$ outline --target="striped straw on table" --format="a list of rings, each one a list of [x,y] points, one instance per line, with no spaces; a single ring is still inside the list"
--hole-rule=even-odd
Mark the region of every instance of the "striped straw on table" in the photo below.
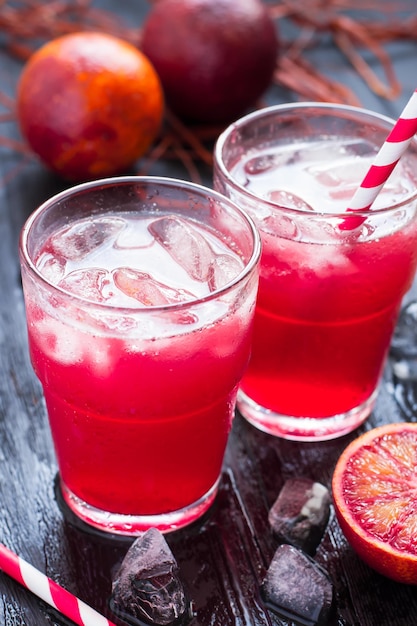
[[[0,544],[0,569],[27,589],[43,600],[63,615],[67,617],[79,626],[115,626],[115,624],[96,611],[91,607],[47,577],[47,576],[7,548],[6,546]]]

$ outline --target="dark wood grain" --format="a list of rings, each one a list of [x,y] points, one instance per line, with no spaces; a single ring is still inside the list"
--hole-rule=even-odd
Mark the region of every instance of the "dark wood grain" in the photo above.
[[[18,235],[24,220],[39,203],[66,185],[34,161],[25,162],[20,156],[0,148],[0,529],[0,541],[66,588],[117,622],[109,606],[112,577],[132,540],[101,535],[86,528],[65,511],[55,487],[57,469],[41,389],[29,363],[18,257]],[[342,450],[358,431],[340,440],[318,444],[302,444],[276,439],[257,431],[237,415],[227,451],[220,490],[216,503],[206,517],[188,529],[166,536],[179,564],[182,577],[192,599],[195,613],[189,626],[274,626],[286,623],[267,610],[260,596],[259,587],[277,545],[268,524],[267,514],[286,478],[301,475],[308,476],[329,486],[334,465]],[[417,592],[415,588],[396,584],[372,571],[358,559],[346,543],[332,512],[326,532],[314,558],[329,571],[335,589],[336,607],[330,626],[412,626],[417,624]],[[393,59],[404,83],[404,93],[396,103],[386,103],[371,95],[331,48],[313,53],[329,70],[346,79],[363,97],[364,105],[392,116],[397,116],[413,88],[416,45],[411,43],[392,46]],[[62,616],[0,572],[0,624],[7,626],[39,626],[70,624]],[[375,412],[361,430],[383,423],[406,419],[394,397],[391,372],[388,365]],[[21,66],[2,52],[0,47],[0,87],[12,95]],[[120,11],[143,15],[147,6],[145,0],[120,3]],[[266,99],[272,102],[293,98],[288,94],[273,88]],[[152,173],[178,175],[170,164],[159,163]],[[16,126],[1,125],[0,132],[18,138]]]

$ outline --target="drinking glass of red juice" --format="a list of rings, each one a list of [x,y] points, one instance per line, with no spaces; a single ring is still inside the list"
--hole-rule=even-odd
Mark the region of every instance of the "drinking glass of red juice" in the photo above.
[[[258,278],[260,239],[252,220],[231,201],[209,189],[183,181],[152,177],[121,177],[80,184],[48,200],[31,215],[21,231],[20,250],[30,352],[33,367],[43,387],[58,464],[61,490],[65,502],[81,520],[99,529],[118,534],[134,535],[152,526],[165,532],[185,526],[200,517],[214,501],[220,480],[222,463],[234,412],[237,389],[249,358]]]
[[[242,415],[261,430],[284,438],[309,441],[331,439],[352,431],[364,421],[373,409],[381,376],[402,300],[414,278],[417,256],[417,142],[413,142],[385,185],[370,210],[359,213],[349,220],[346,212],[349,202],[394,124],[393,120],[360,108],[318,103],[297,103],[265,108],[243,117],[221,133],[215,148],[214,188],[232,199],[253,217],[260,232],[263,246],[251,361],[240,386],[237,405]]]

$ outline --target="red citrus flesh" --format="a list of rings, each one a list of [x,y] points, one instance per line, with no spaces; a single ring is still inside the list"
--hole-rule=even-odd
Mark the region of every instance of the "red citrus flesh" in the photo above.
[[[383,426],[370,430],[349,444],[337,462],[333,476],[332,487],[336,515],[343,533],[354,550],[371,568],[396,581],[409,584],[417,584],[417,423],[396,423]]]

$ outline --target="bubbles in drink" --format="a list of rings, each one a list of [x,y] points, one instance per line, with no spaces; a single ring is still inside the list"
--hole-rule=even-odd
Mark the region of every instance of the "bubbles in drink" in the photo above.
[[[124,219],[113,217],[103,217],[92,220],[79,221],[52,235],[49,241],[49,251],[56,257],[61,257],[71,261],[79,261],[111,240],[113,241],[116,236],[124,227],[126,223]]]

